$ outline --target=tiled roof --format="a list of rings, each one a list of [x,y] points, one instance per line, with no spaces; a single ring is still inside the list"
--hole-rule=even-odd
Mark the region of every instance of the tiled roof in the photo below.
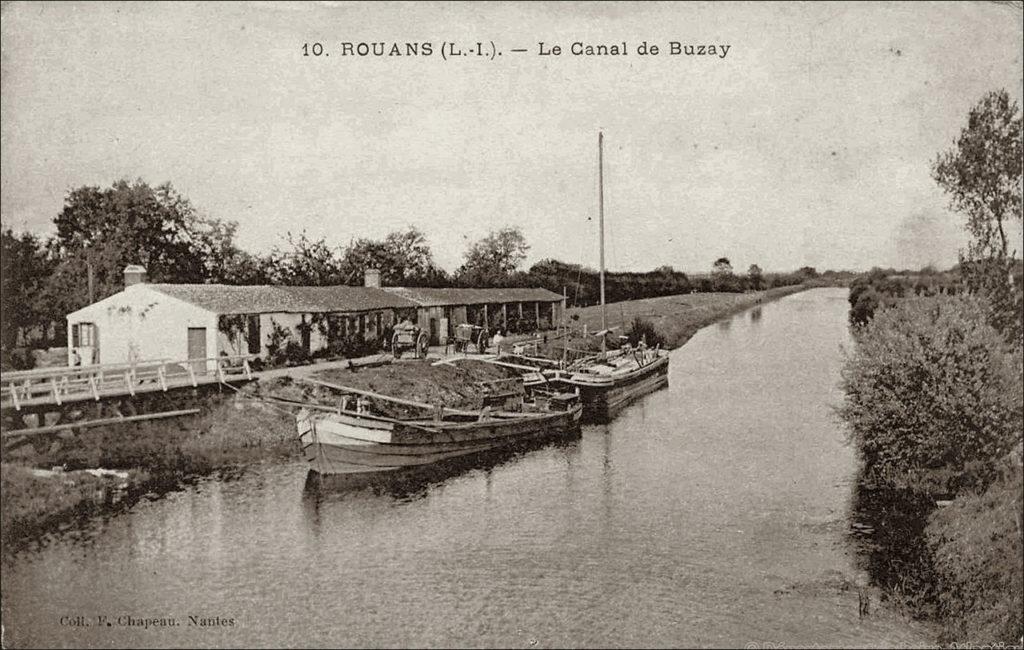
[[[400,296],[378,288],[343,286],[309,287],[257,285],[241,286],[210,284],[146,284],[140,285],[215,313],[226,314],[281,312],[290,313],[339,312],[357,312],[384,309],[415,308],[417,304]]]
[[[539,302],[554,302],[562,300],[563,296],[542,288],[435,288],[405,287],[385,287],[384,291],[403,297],[423,306],[463,305],[493,303]]]

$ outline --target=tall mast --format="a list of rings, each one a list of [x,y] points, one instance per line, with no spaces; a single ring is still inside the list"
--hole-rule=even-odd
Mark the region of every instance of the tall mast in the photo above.
[[[605,258],[604,235],[604,208],[603,185],[603,133],[599,131],[599,219],[600,241],[600,293],[602,326],[602,330],[607,330],[607,324],[605,300]]]

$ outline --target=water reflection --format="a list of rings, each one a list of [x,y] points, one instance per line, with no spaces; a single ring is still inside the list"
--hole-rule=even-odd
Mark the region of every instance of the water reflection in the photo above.
[[[762,306],[759,305],[752,308],[749,312],[750,318],[750,322],[753,324],[758,324],[762,317]]]
[[[323,499],[326,495],[342,495],[361,491],[403,502],[426,498],[432,489],[456,477],[472,472],[482,473],[489,487],[492,470],[500,465],[514,464],[527,455],[540,449],[548,448],[561,450],[561,455],[566,460],[567,468],[571,464],[572,450],[577,449],[581,438],[581,430],[577,428],[569,432],[521,442],[511,446],[401,471],[357,474],[322,475],[310,470],[307,474],[304,493]]]

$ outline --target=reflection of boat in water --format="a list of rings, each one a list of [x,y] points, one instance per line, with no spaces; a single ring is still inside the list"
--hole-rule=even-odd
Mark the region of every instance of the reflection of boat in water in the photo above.
[[[337,408],[318,404],[307,404],[296,416],[297,429],[304,452],[313,469],[320,474],[384,473],[425,466],[465,456],[477,454],[576,429],[583,410],[575,393],[535,392],[531,401],[523,401],[521,380],[516,378],[520,391],[494,392],[496,399],[486,400],[481,411],[467,411],[439,407],[339,386],[330,387],[358,397],[352,409],[347,394]],[[420,411],[409,417],[393,417],[374,413],[372,405],[375,401],[389,402]]]

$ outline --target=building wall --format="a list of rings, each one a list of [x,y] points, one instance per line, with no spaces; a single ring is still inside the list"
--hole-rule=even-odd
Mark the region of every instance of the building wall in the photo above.
[[[440,334],[441,319],[449,319],[449,337],[457,325],[465,323],[476,324],[483,324],[483,314],[486,307],[488,313],[487,324],[493,330],[503,319],[502,303],[489,303],[472,305],[424,306],[417,309],[416,325],[424,331],[429,332],[430,319],[437,319]],[[521,302],[523,317],[535,319],[539,311],[541,329],[555,328],[561,321],[562,313],[561,302]],[[506,303],[506,312],[509,320],[520,316],[520,303]],[[438,344],[439,340],[431,340],[431,345]]]
[[[206,328],[206,357],[216,357],[219,352],[219,339],[217,325],[217,316],[196,306],[148,289],[143,285],[134,285],[125,290],[68,315],[68,364],[73,364],[73,326],[85,323],[95,324],[97,345],[93,347],[77,347],[82,365],[124,363],[158,360],[182,361],[188,358],[188,328]]]
[[[260,314],[260,354],[265,357],[271,334],[275,325],[285,328],[290,332],[291,340],[301,343],[302,339],[300,326],[304,321],[312,325],[310,332],[310,354],[326,349],[329,345],[332,338],[340,339],[359,331],[360,319],[363,318],[363,338],[368,341],[381,339],[385,330],[395,323],[395,312],[391,308],[367,312],[332,312],[324,316],[330,321],[323,324],[315,324],[314,314],[268,313]],[[378,313],[380,317],[379,327],[377,320]]]

